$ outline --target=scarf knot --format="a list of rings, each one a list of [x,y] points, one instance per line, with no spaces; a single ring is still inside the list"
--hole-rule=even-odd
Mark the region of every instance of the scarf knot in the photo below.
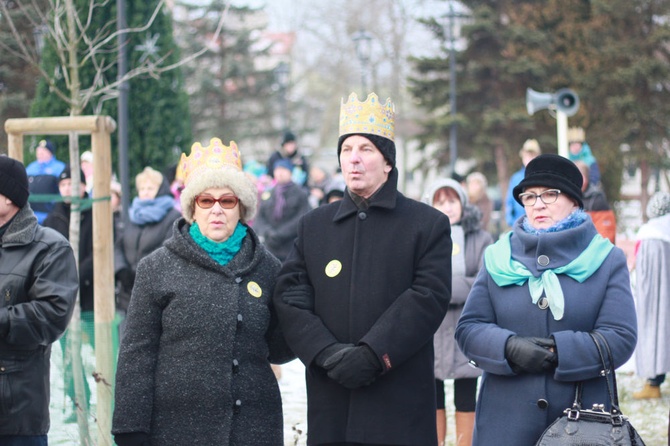
[[[593,275],[603,263],[613,247],[612,243],[598,234],[594,236],[588,246],[576,259],[561,267],[546,270],[537,277],[525,266],[511,256],[511,241],[512,232],[509,232],[493,245],[489,246],[485,252],[484,259],[487,270],[496,284],[501,287],[511,285],[521,286],[528,282],[532,303],[536,304],[544,292],[546,296],[550,310],[555,320],[561,320],[564,316],[565,305],[564,295],[558,278],[558,274],[564,274],[581,283]]]

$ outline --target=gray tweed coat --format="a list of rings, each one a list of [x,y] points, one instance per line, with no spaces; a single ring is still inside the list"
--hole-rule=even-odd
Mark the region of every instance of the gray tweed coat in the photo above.
[[[140,261],[127,319],[127,326],[120,353],[116,382],[116,402],[112,433],[143,432],[151,434],[151,445],[283,445],[283,423],[280,392],[269,362],[283,363],[293,357],[277,327],[271,296],[280,264],[259,242],[257,236],[250,228],[239,253],[225,266],[219,265],[197,246],[188,233],[190,225],[180,218],[174,225],[173,237],[166,241],[165,245]]]

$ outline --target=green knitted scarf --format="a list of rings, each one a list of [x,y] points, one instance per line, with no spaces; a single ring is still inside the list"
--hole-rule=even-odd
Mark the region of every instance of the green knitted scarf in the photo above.
[[[189,233],[195,242],[213,259],[218,263],[222,265],[228,264],[233,257],[238,253],[241,248],[243,241],[247,234],[247,227],[238,222],[234,232],[228,239],[222,242],[216,242],[211,240],[202,234],[197,223],[198,222],[194,222],[189,229]]]

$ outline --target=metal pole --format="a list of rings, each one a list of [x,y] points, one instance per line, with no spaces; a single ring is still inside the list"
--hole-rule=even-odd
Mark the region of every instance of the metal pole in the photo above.
[[[569,155],[569,150],[567,138],[568,120],[567,115],[564,111],[556,110],[557,132],[558,154],[568,159]]]
[[[121,199],[123,220],[126,224],[128,221],[128,211],[130,204],[129,164],[128,153],[128,101],[129,87],[127,81],[123,81],[119,87],[119,93],[117,105],[118,143],[119,154],[118,165],[121,187],[122,185],[122,195]],[[128,70],[127,59],[127,51],[126,33],[122,31],[127,28],[126,19],[126,0],[117,0],[117,28],[119,32],[117,43],[118,47],[118,78],[125,76]]]
[[[457,92],[456,65],[456,56],[454,32],[454,22],[455,18],[452,1],[449,4],[449,29],[450,51],[449,60],[450,58],[450,110],[452,121],[450,131],[450,170],[452,174],[455,173],[455,167],[458,154],[457,140],[458,140],[456,116],[457,112]]]

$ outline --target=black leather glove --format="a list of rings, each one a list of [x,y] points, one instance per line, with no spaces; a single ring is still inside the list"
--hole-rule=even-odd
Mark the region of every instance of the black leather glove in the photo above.
[[[355,344],[334,343],[322,350],[314,359],[314,363],[318,366],[324,368],[325,361],[335,354],[344,349],[353,348]],[[336,363],[330,362],[331,368],[335,366]]]
[[[382,371],[381,365],[375,354],[369,346],[365,345],[361,345],[353,347],[345,348],[332,355],[324,362],[324,366],[328,371],[328,376],[332,379],[348,389],[356,389],[371,384]]]
[[[555,344],[552,339],[546,338],[530,338],[518,336],[512,336],[506,341],[505,351],[505,355],[512,368],[515,373],[525,372],[530,373],[539,373],[554,369],[557,364],[557,354],[549,349],[553,347],[555,351]]]
[[[315,303],[314,290],[311,285],[304,284],[302,285],[296,285],[291,287],[282,293],[282,301],[286,304],[305,310],[313,311]]]
[[[114,437],[115,443],[119,446],[151,446],[150,438],[149,434],[142,432],[132,432],[130,433],[126,433],[116,434]]]

